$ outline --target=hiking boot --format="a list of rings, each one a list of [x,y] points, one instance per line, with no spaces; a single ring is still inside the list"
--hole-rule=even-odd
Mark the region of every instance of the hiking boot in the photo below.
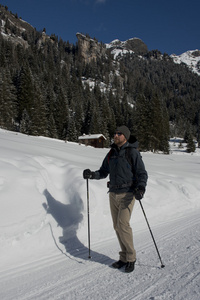
[[[118,269],[119,269],[126,265],[127,263],[120,260],[118,261],[113,263],[112,266],[113,268]]]
[[[133,271],[134,270],[135,262],[136,261],[132,262],[128,262],[126,263],[125,272],[129,273]]]

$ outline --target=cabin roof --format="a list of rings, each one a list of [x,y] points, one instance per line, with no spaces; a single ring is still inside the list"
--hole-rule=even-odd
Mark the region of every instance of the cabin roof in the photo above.
[[[79,140],[90,139],[100,139],[98,138],[103,137],[106,141],[106,137],[102,134],[91,134],[89,135],[85,135],[79,136],[78,140],[79,138]]]

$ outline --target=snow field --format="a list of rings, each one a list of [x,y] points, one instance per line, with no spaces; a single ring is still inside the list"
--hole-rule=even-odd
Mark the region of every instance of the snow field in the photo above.
[[[88,168],[95,170],[99,168],[108,149],[96,149],[76,144],[40,137],[33,137],[0,130],[0,266],[0,298],[5,300],[16,299],[24,300],[35,299],[133,299],[145,300],[172,299],[178,300],[182,299],[195,300],[199,299],[200,289],[199,253],[200,239],[200,226],[199,222],[200,208],[200,187],[199,183],[200,171],[200,149],[191,155],[178,148],[178,143],[171,143],[172,155],[144,153],[142,155],[149,177],[146,193],[142,203],[156,241],[165,268],[160,268],[160,262],[139,203],[136,201],[131,221],[134,237],[134,242],[137,253],[137,261],[134,273],[126,274],[123,270],[113,270],[109,265],[118,258],[119,246],[112,226],[106,185],[107,179],[99,181],[89,181],[89,191],[91,242],[91,250],[92,258],[88,260],[88,236],[86,184],[82,177],[83,169]]]

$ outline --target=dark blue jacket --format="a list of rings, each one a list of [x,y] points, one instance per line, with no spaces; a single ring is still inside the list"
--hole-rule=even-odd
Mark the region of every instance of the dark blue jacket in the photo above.
[[[105,178],[109,175],[110,179],[109,186],[109,191],[117,193],[129,192],[133,192],[139,186],[146,187],[148,176],[143,162],[141,156],[139,152],[136,148],[138,143],[131,143],[127,142],[119,149],[114,143],[111,147],[112,150],[106,156],[103,161],[102,165],[98,171],[95,171],[95,179],[101,179]],[[127,148],[130,148],[129,153],[132,164],[127,160]]]

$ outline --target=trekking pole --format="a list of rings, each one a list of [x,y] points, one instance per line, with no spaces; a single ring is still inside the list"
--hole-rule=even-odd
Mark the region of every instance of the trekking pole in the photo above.
[[[139,202],[143,212],[145,218],[150,232],[154,243],[156,249],[161,263],[161,268],[164,268],[165,266],[162,261],[161,258],[160,254],[157,247],[154,237],[152,232],[148,221],[144,210],[143,206],[141,202],[141,200],[139,200]]]
[[[89,207],[89,182],[87,177],[86,181],[87,185],[87,205],[88,221],[88,245],[89,253],[88,258],[91,258],[90,251],[90,222]]]

